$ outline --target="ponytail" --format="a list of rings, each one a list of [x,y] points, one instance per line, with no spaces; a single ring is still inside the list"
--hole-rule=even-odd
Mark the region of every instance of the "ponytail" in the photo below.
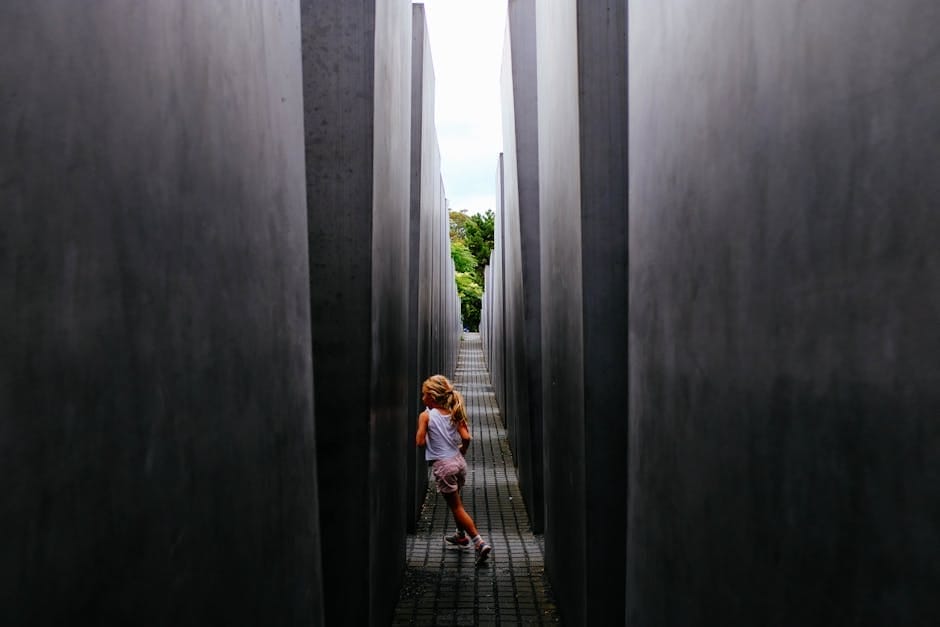
[[[424,381],[422,385],[422,391],[431,395],[437,405],[449,409],[451,421],[455,426],[461,423],[467,424],[468,420],[465,403],[463,398],[459,391],[456,390],[448,379],[442,375],[433,375]]]
[[[451,412],[451,420],[454,425],[458,425],[461,423],[467,424],[468,420],[464,400],[460,392],[452,388],[451,404],[449,408]]]

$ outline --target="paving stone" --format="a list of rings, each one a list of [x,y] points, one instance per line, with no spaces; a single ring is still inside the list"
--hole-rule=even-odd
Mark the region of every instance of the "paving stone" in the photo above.
[[[407,540],[407,563],[401,595],[392,623],[399,625],[558,625],[561,620],[544,572],[544,539],[532,533],[521,493],[508,439],[486,368],[479,334],[466,333],[462,338],[454,383],[464,396],[467,405],[473,441],[467,454],[468,480],[462,493],[464,504],[483,536],[493,547],[489,560],[480,567],[474,566],[474,552],[451,549],[445,546],[443,536],[453,531],[455,525],[446,504],[436,492],[432,479],[415,533]]]

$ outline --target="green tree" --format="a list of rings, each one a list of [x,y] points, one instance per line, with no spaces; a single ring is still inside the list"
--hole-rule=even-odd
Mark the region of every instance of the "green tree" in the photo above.
[[[451,239],[451,254],[455,267],[456,273],[475,273],[478,264],[477,260],[464,241]]]
[[[466,210],[459,211],[450,211],[449,214],[450,237],[452,241],[455,240],[465,241],[466,237],[466,232],[465,227],[470,218]]]
[[[478,261],[479,274],[482,278],[482,270],[488,263],[495,239],[495,214],[491,209],[484,214],[475,214],[469,217],[464,227],[466,245]]]
[[[479,326],[484,282],[483,270],[487,263],[494,244],[495,214],[489,209],[485,214],[468,215],[467,211],[450,211],[450,224],[451,254],[455,264],[457,290],[461,303],[461,313],[464,326],[471,330],[477,330]]]
[[[482,286],[477,283],[473,273],[465,273],[457,272],[455,277],[457,285],[457,289],[461,304],[461,315],[465,328],[472,330],[477,330],[480,322],[483,290]]]

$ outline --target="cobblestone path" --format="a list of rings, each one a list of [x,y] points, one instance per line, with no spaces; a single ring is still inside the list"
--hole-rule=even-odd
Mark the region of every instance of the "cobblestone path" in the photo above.
[[[462,493],[464,504],[484,538],[493,546],[489,561],[477,569],[474,565],[474,552],[446,547],[442,536],[453,531],[454,522],[445,502],[435,491],[432,479],[415,535],[408,537],[406,553],[407,567],[393,625],[527,625],[560,624],[560,619],[545,576],[542,541],[531,531],[505,429],[485,365],[479,334],[464,333],[461,343],[455,381],[467,404],[473,440],[467,455],[468,479]]]

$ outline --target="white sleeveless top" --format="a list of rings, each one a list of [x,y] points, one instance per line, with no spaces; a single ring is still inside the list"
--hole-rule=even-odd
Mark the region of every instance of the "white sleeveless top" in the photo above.
[[[438,409],[427,409],[429,417],[425,456],[427,461],[452,458],[458,454],[461,440],[457,427],[452,424],[450,414],[442,414]]]

